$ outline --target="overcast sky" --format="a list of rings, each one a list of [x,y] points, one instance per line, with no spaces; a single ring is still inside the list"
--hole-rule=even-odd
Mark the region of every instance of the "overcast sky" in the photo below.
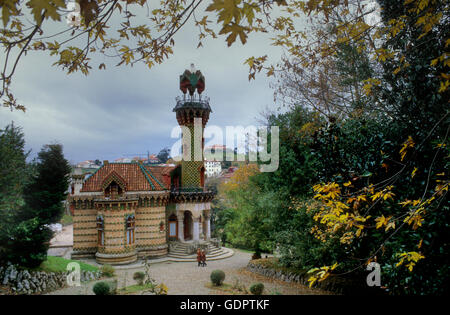
[[[175,35],[176,44],[173,55],[161,65],[156,65],[151,69],[141,63],[132,67],[115,67],[116,62],[105,60],[107,70],[96,70],[99,63],[103,62],[104,57],[94,57],[93,70],[87,77],[79,73],[67,75],[61,70],[51,66],[55,59],[42,52],[28,54],[21,60],[12,85],[16,98],[28,108],[25,113],[0,107],[0,129],[12,121],[23,128],[27,148],[32,150],[33,157],[44,144],[56,142],[63,144],[66,157],[72,164],[89,159],[112,160],[122,157],[131,157],[137,154],[156,153],[165,146],[171,147],[177,140],[170,137],[172,128],[178,125],[173,111],[175,97],[182,94],[179,88],[179,76],[192,62],[206,77],[205,95],[209,96],[212,111],[208,125],[227,126],[257,124],[256,119],[267,107],[274,108],[273,91],[269,86],[270,80],[262,73],[253,81],[248,82],[248,66],[243,64],[247,57],[268,54],[271,61],[280,60],[281,52],[269,44],[269,34],[250,36],[246,45],[236,42],[230,49],[226,46],[225,37],[204,41],[204,47],[197,49],[197,32],[191,24]]]

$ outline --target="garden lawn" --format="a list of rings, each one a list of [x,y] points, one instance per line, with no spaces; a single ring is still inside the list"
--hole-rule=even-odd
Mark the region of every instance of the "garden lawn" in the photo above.
[[[42,263],[38,269],[47,272],[64,272],[68,270],[66,268],[68,263],[72,262],[76,262],[80,264],[80,269],[86,271],[90,271],[94,272],[99,271],[99,268],[95,266],[84,263],[80,261],[74,260],[65,259],[61,257],[49,256],[47,256],[47,260],[43,262]]]
[[[141,285],[138,284],[134,285],[128,286],[119,290],[119,294],[134,294],[142,291],[150,289],[154,287],[154,285],[150,284],[145,284]]]

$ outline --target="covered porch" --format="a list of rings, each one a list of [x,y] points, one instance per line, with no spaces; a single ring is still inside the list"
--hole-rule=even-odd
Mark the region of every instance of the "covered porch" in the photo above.
[[[210,211],[209,209],[177,209],[176,212],[168,216],[168,236],[169,240],[177,240],[182,242],[191,241],[210,240],[211,236]]]

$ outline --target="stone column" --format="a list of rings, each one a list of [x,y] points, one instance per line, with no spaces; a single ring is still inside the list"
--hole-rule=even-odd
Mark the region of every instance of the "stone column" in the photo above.
[[[210,220],[211,216],[210,217],[209,215],[205,217],[206,229],[206,240],[210,240],[211,234],[210,224]]]
[[[177,215],[178,227],[178,237],[179,241],[184,241],[184,219],[183,214],[179,214]]]
[[[198,218],[193,218],[193,239],[194,241],[198,241],[199,239],[199,218],[197,217]]]

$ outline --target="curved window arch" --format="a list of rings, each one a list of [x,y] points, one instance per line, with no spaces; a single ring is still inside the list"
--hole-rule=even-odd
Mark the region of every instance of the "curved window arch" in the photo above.
[[[131,215],[126,218],[126,243],[127,245],[131,245],[134,244],[135,240],[135,219],[134,215]]]
[[[102,216],[98,216],[97,219],[97,233],[98,235],[97,244],[101,246],[104,246],[104,240],[105,242],[104,235],[104,220]]]

